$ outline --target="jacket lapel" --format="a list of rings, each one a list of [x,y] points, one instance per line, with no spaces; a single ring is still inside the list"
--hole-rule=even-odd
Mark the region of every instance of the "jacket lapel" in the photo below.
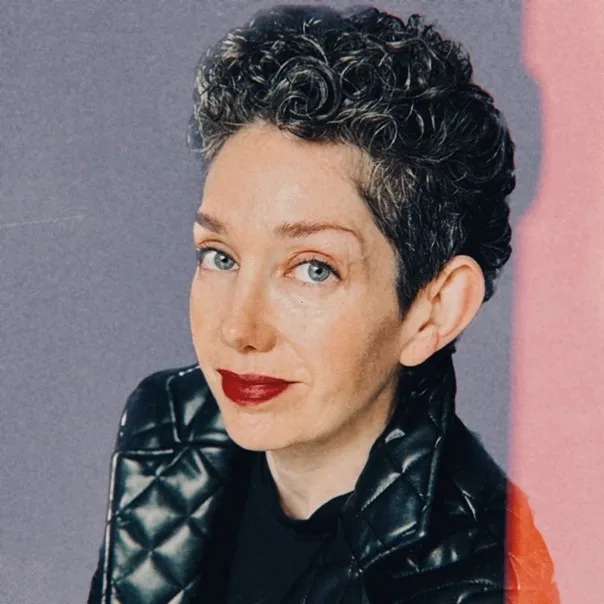
[[[204,593],[204,602],[218,602],[228,563],[229,544],[234,536],[232,519],[240,517],[237,508],[244,500],[238,493],[244,484],[246,454],[226,436],[216,404],[197,366],[167,379],[165,391],[147,405],[161,410],[161,416],[154,418],[152,430],[128,435],[126,448],[118,446],[112,465],[110,512],[108,540],[111,554],[105,560],[104,602],[113,604],[136,602],[155,604],[194,602],[198,593]],[[153,430],[162,430],[162,439],[154,437]]]

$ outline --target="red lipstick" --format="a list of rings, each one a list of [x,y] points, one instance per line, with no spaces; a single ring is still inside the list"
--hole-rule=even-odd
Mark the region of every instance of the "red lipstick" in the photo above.
[[[260,404],[269,400],[275,397],[281,393],[293,382],[287,381],[272,377],[254,374],[237,374],[224,369],[219,369],[218,372],[222,377],[222,386],[226,396],[234,402],[240,405],[248,406]]]

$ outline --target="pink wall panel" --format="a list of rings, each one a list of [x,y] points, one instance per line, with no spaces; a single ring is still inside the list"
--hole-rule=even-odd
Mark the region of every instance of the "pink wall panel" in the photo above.
[[[597,0],[525,0],[524,39],[525,64],[540,89],[543,142],[541,171],[537,197],[517,228],[513,348],[513,404],[510,419],[511,474],[526,492],[553,559],[562,603],[602,604],[604,587],[604,565],[601,558],[604,545],[604,96],[604,2]]]

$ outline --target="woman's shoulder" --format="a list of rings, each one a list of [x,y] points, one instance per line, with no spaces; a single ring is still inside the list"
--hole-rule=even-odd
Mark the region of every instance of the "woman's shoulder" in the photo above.
[[[121,450],[152,450],[169,448],[180,443],[187,443],[201,438],[202,433],[223,431],[216,404],[198,363],[185,366],[157,371],[143,378],[127,398],[125,407],[121,416],[116,449]]]
[[[426,602],[448,602],[465,596],[472,602],[511,602],[538,604],[554,604],[560,601],[554,579],[553,564],[545,543],[536,525],[526,496],[507,476],[486,450],[479,438],[456,417],[447,438],[440,463],[432,506],[430,529],[425,536],[404,559],[392,557],[389,566],[389,579],[408,592],[422,594]],[[421,572],[409,575],[400,571],[408,565],[409,557]],[[391,583],[392,593],[399,592]]]
[[[553,576],[553,563],[536,525],[526,497],[491,457],[476,434],[472,432],[456,417],[447,435],[436,474],[433,494],[430,500],[430,521],[422,538],[409,546],[387,555],[371,569],[368,576],[370,594],[379,602],[409,601],[436,604],[461,600],[479,604],[506,602],[540,604],[554,604],[560,601]]]

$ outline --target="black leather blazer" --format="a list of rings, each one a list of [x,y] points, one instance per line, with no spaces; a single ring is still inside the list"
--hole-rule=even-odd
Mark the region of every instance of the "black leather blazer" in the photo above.
[[[491,604],[507,602],[559,602],[548,559],[538,563],[542,577],[531,585],[520,580],[523,560],[506,565],[505,537],[507,480],[476,439],[454,414],[455,378],[451,356],[435,356],[427,369],[444,377],[437,383],[420,373],[399,389],[397,410],[373,447],[355,489],[345,504],[336,528],[292,587],[283,604],[433,604],[440,603]],[[112,459],[107,523],[99,563],[91,587],[88,604],[216,604],[224,601],[229,561],[237,521],[242,511],[250,459],[256,454],[241,449],[228,438],[215,401],[197,364],[186,368],[159,372],[145,378],[129,397],[121,421],[116,450]],[[534,589],[534,598],[512,599],[522,590]],[[504,567],[512,576],[504,577]]]

